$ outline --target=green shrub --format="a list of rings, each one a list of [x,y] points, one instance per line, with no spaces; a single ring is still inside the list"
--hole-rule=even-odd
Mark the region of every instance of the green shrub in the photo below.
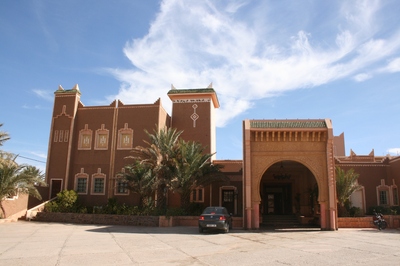
[[[200,216],[205,207],[204,204],[198,203],[196,203],[192,202],[188,207],[186,213],[190,216]]]
[[[171,208],[167,209],[166,214],[167,217],[174,216],[182,216],[186,215],[185,211],[183,209],[179,208],[178,208],[174,207],[176,208]]]
[[[57,194],[57,198],[53,201],[46,204],[45,207],[45,211],[50,212],[64,212],[62,213],[71,212],[78,212],[83,211],[83,207],[79,205],[77,201],[78,197],[77,193],[73,190],[63,190]]]
[[[394,215],[400,215],[400,206],[392,206],[391,209],[391,214]]]
[[[52,201],[48,203],[45,206],[44,211],[47,212],[59,212],[59,208],[57,203],[56,201]]]
[[[358,207],[353,207],[355,206],[351,207],[348,211],[350,217],[361,217],[365,216],[362,209]]]
[[[386,206],[370,206],[368,210],[368,214],[373,215],[374,210],[375,211],[384,215],[393,215],[400,214],[400,206],[390,206],[392,207]]]

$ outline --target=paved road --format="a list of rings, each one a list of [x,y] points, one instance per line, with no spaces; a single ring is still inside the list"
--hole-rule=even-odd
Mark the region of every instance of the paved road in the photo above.
[[[400,231],[396,230],[379,231],[374,229],[343,229],[336,231],[303,230],[291,231],[259,231],[233,230],[229,234],[217,233],[211,233],[199,234],[196,227],[153,228],[145,227],[80,225],[32,222],[0,223],[0,265],[138,265],[325,265],[400,265]]]

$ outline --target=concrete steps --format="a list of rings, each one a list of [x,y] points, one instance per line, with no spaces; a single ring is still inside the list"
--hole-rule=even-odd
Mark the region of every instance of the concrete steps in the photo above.
[[[262,220],[262,222],[260,226],[270,228],[298,228],[305,227],[299,221],[296,216],[296,215],[291,214],[289,215],[263,215]]]

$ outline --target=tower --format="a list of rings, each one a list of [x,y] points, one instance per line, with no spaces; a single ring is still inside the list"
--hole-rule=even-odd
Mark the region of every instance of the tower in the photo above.
[[[205,148],[206,153],[216,153],[216,142],[215,109],[220,107],[216,93],[210,84],[209,88],[191,89],[177,89],[172,86],[172,89],[167,93],[172,102],[172,122],[171,124],[172,128],[183,131],[181,137],[187,141],[195,141],[201,143]],[[215,159],[215,155],[212,158],[213,161]]]
[[[77,84],[70,90],[64,90],[61,84],[56,92],[55,90],[55,96],[49,140],[47,162],[46,177],[46,181],[50,186],[50,198],[55,197],[57,193],[68,188],[68,176],[70,163],[72,145],[72,141],[74,129],[74,123],[78,106],[80,102],[80,97],[81,93]]]

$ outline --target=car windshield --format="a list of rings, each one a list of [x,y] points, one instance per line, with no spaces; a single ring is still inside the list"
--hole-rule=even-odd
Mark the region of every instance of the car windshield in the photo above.
[[[224,214],[224,210],[223,208],[209,207],[205,209],[203,213],[204,214]]]

